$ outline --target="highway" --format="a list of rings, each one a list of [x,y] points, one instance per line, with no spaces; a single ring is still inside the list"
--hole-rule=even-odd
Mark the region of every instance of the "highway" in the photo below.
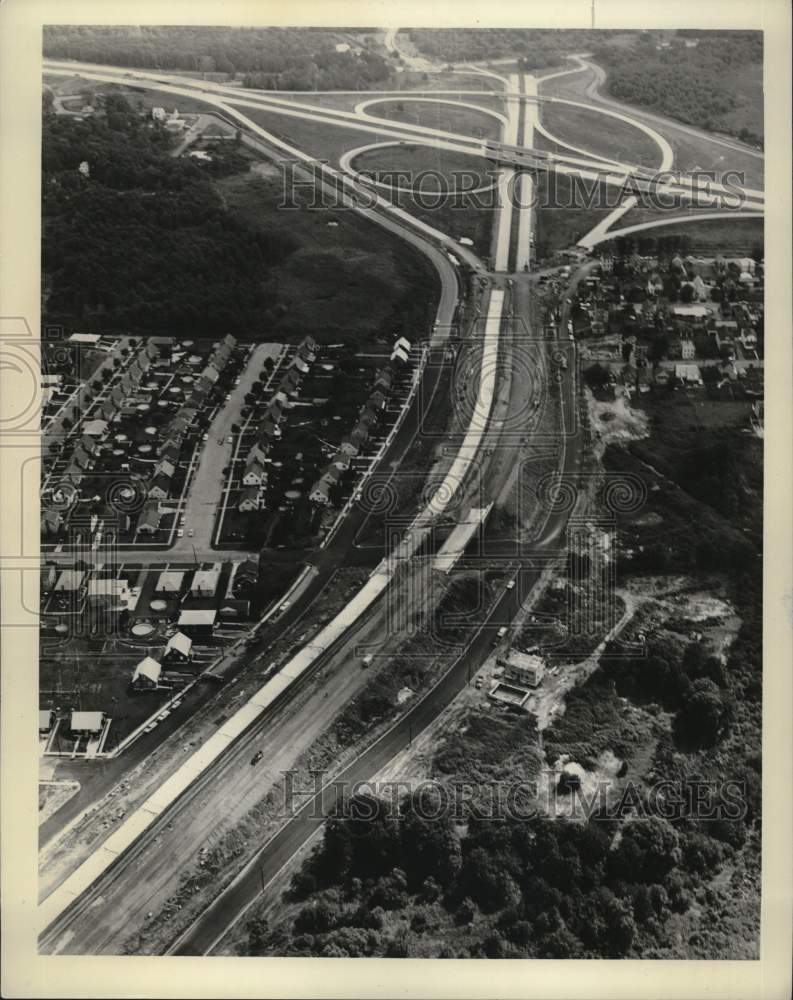
[[[368,115],[364,112],[325,108],[273,96],[269,93],[257,92],[241,97],[238,89],[176,76],[166,78],[180,83],[168,83],[155,74],[140,70],[126,71],[117,67],[108,69],[85,64],[46,60],[44,72],[59,75],[79,75],[89,78],[140,86],[207,101],[247,124],[251,122],[237,109],[250,108],[365,132],[374,132],[404,142],[431,142],[432,146],[462,154],[491,157],[501,166],[553,170],[623,188],[629,177],[636,189],[687,199],[695,197],[702,203],[718,206],[739,194],[748,207],[762,203],[764,193],[754,189],[730,187],[696,178],[682,176],[660,183],[647,171],[640,171],[630,164],[614,165],[613,161],[605,162],[596,157],[585,159],[518,147],[510,126],[502,143],[481,142],[477,138],[401,122],[397,128],[392,121]],[[658,133],[641,121],[622,112],[567,99],[536,96],[535,100],[585,108],[629,123],[658,139]],[[507,110],[522,97],[515,78],[509,79]],[[276,142],[275,137],[260,129],[258,133]]]
[[[236,878],[174,943],[167,953],[184,956],[209,954],[231,927],[262,894],[269,891],[282,868],[319,828],[336,800],[338,790],[366,782],[428,726],[466,685],[471,677],[492,652],[497,630],[514,619],[521,605],[537,582],[545,565],[566,547],[565,530],[570,511],[562,508],[549,511],[536,537],[514,553],[516,562],[522,564],[517,587],[503,590],[485,620],[467,640],[466,648],[429,692],[375,742],[323,787],[322,791],[310,797],[293,818],[261,848]],[[570,364],[557,384],[561,398],[564,426],[569,429],[576,427],[577,389],[574,364]],[[583,439],[579,433],[565,439],[560,475],[571,478],[580,470]],[[499,483],[490,483],[487,495],[497,494]],[[500,546],[493,546],[493,555],[500,560]],[[573,287],[582,275],[577,273],[573,280]],[[487,559],[489,553],[486,548],[482,558]],[[564,309],[560,320],[566,321]]]
[[[344,703],[361,677],[348,669],[324,712],[289,711],[287,703],[298,696],[319,699],[320,692],[304,691],[305,679],[323,671],[336,677],[340,662],[349,662],[360,633],[370,627],[383,594],[394,582],[397,568],[409,565],[429,534],[433,524],[462,487],[480,451],[490,423],[496,388],[495,367],[484,363],[498,360],[505,291],[495,286],[490,295],[482,345],[483,360],[472,421],[443,480],[394,550],[385,558],[350,604],[269,683],[239,708],[218,733],[187,758],[158,791],[114,830],[112,846],[96,850],[40,904],[41,947],[47,951],[101,952],[113,948],[127,928],[126,899],[138,914],[151,893],[151,859],[145,855],[157,842],[159,879],[165,885],[174,865],[186,857],[222,814],[225,793],[233,793],[238,808],[263,793],[246,759],[252,742],[266,731],[303,739]],[[542,160],[565,172],[621,184],[633,170],[628,166],[549,155],[539,156],[529,148],[516,148],[522,108],[525,147],[535,124],[537,103],[529,115],[529,101],[508,100],[503,142],[494,144],[418,126],[399,126],[360,113],[340,112],[267,98],[241,99],[218,85],[168,83],[137,71],[131,84],[201,98],[244,127],[248,143],[263,143],[310,166],[314,158],[272,135],[239,109],[255,108],[384,135],[493,158],[500,165],[499,188],[505,192],[517,166],[536,165]],[[336,776],[335,781],[366,781],[443,710],[491,651],[495,630],[511,621],[541,571],[527,558],[541,552],[551,556],[562,550],[569,511],[551,509],[527,556],[520,587],[504,591],[465,649],[436,685],[378,740]],[[322,822],[323,811],[310,802],[259,851],[235,881],[214,900],[171,950],[176,954],[206,954]],[[457,299],[457,277],[441,247],[450,247],[481,273],[482,263],[444,234],[408,215],[377,195],[364,206],[357,200],[361,188],[340,170],[321,168],[321,183],[342,188],[356,209],[415,243],[430,258],[441,273],[442,293],[438,314],[439,329],[450,327]],[[508,271],[513,202],[506,198],[495,224],[494,272]],[[566,428],[575,427],[577,396],[574,364],[570,364],[558,383]],[[180,810],[205,797],[204,826],[175,829]],[[582,457],[580,435],[565,441],[561,472],[574,475]],[[518,260],[529,257],[531,216],[518,213]],[[356,523],[352,516],[338,534],[338,546],[349,546]],[[118,82],[119,72],[80,71],[88,78]],[[520,93],[517,75],[508,81],[510,94]],[[685,181],[670,189],[692,193],[692,183]],[[45,71],[67,75],[75,71],[46,65]],[[402,456],[411,443],[405,434],[400,443]],[[566,330],[566,305],[559,328]],[[273,769],[287,759],[274,757]]]

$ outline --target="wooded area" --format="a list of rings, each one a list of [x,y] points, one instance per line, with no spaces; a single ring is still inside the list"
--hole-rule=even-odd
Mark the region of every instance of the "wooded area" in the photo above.
[[[364,89],[374,83],[387,81],[390,69],[384,58],[366,48],[366,29],[243,28],[199,26],[75,26],[44,26],[44,54],[52,58],[69,59],[148,69],[176,69],[213,75],[222,74],[231,79],[241,73],[244,86],[268,89]],[[336,51],[336,45],[348,47],[342,51]]]
[[[633,46],[602,45],[594,50],[594,60],[607,70],[607,90],[613,96],[628,103],[650,108],[668,116],[710,131],[722,131],[737,135],[742,141],[762,146],[764,132],[762,114],[753,116],[752,123],[736,129],[728,117],[746,98],[742,91],[742,82],[735,77],[741,68],[763,63],[762,33],[747,31],[720,31],[695,33],[679,33],[670,40],[668,47],[657,48],[656,36],[646,32],[640,34]]]
[[[209,163],[170,157],[171,135],[137,113],[123,97],[107,95],[104,115],[81,121],[44,112],[43,129],[43,267],[50,289],[45,308],[46,322],[87,331],[115,331],[212,336],[219,330],[252,337],[261,327],[274,300],[265,283],[267,268],[296,249],[286,233],[271,234],[246,224],[225,209],[211,178],[238,171],[248,163],[234,147],[218,149]],[[85,162],[87,177],[78,167]]]

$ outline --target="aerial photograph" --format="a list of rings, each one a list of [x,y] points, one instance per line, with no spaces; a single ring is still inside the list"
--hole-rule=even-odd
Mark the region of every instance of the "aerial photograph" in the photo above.
[[[41,442],[40,517],[37,932],[40,956],[757,960],[760,956],[763,663],[764,247],[764,32],[754,30],[158,26],[48,23],[43,29],[41,112]]]

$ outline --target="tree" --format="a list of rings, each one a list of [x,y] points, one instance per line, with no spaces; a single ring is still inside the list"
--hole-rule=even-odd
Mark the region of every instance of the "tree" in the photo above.
[[[729,713],[716,684],[706,676],[694,681],[691,694],[677,714],[674,724],[675,735],[681,742],[695,746],[704,747],[714,745],[721,735],[728,721]]]
[[[667,819],[651,815],[645,819],[636,819],[623,824],[620,844],[609,856],[609,867],[614,875],[634,882],[661,883],[669,872],[679,863],[681,855],[678,835]]]

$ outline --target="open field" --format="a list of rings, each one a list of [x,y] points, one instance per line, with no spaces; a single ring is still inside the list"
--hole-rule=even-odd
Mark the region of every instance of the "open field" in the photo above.
[[[569,177],[544,171],[539,173],[536,187],[538,203],[536,218],[536,244],[538,257],[548,256],[558,249],[568,248],[602,220],[616,206],[615,196],[617,192],[602,185],[597,185],[591,198],[594,208],[581,207],[581,194],[589,190],[591,182],[584,182],[578,187]]]
[[[276,137],[333,166],[338,166],[339,157],[348,150],[364,144],[387,141],[388,137],[374,131],[362,131],[341,126],[337,126],[250,107],[243,107],[239,109],[247,116]],[[228,103],[233,106],[235,102],[231,98]]]
[[[484,139],[498,139],[500,135],[501,123],[491,116],[466,107],[454,107],[448,104],[412,101],[401,103],[398,98],[371,105],[367,109],[367,114],[381,118],[452,132]],[[491,105],[494,110],[500,110],[494,100]]]
[[[269,335],[283,339],[312,335],[319,341],[343,339],[354,344],[368,344],[398,328],[409,338],[426,332],[438,293],[437,275],[417,251],[348,208],[323,208],[318,194],[317,207],[306,210],[288,210],[279,206],[283,197],[283,177],[269,172],[228,177],[217,185],[231,213],[270,233],[287,233],[297,245],[296,251],[274,266],[269,279],[277,286],[279,303]],[[299,204],[312,204],[312,192],[301,186],[295,196]]]
[[[453,198],[457,191],[495,185],[498,171],[487,159],[456,154],[447,150],[437,149],[424,145],[399,145],[363,152],[351,162],[354,169],[384,183],[413,188],[419,197],[425,196],[429,208],[435,196],[448,195]],[[496,196],[494,192],[482,192],[482,200],[492,202]],[[403,180],[398,174],[406,175]]]
[[[658,237],[686,237],[691,252],[710,253],[749,253],[756,244],[762,244],[764,239],[764,219],[742,218],[736,213],[735,217],[665,225],[634,234],[634,238],[643,236]],[[619,228],[656,220],[665,220],[672,217],[671,213],[660,213],[656,210],[637,208],[625,214],[615,227]],[[682,217],[693,212],[682,212],[676,208],[673,215]]]
[[[643,132],[620,120],[583,108],[546,102],[541,105],[541,122],[555,138],[587,150],[593,154],[631,164],[648,167],[657,167],[661,160],[661,152],[657,144]]]

